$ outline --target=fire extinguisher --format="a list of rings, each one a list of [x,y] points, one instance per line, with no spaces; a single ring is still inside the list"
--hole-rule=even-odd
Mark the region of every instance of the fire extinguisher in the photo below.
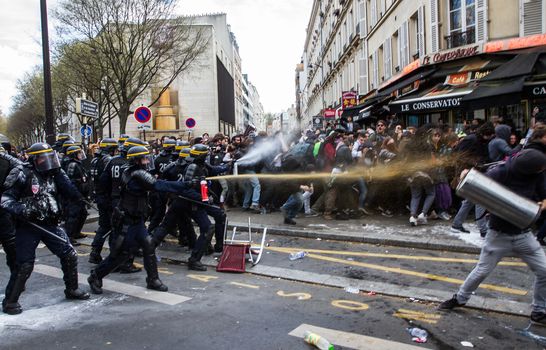
[[[209,201],[208,194],[208,188],[207,181],[203,179],[200,183],[201,193],[202,200],[203,202],[207,202]]]

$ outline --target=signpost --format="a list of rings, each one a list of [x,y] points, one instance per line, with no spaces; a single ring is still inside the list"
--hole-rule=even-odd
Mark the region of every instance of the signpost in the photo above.
[[[143,138],[145,142],[146,140],[146,130],[150,130],[152,129],[150,121],[151,121],[152,117],[152,112],[148,107],[144,106],[139,106],[134,112],[134,116],[135,120],[139,123],[138,129],[143,131]]]
[[[92,128],[88,124],[89,119],[93,120],[98,118],[99,114],[99,107],[98,103],[86,99],[86,95],[84,93],[82,98],[76,98],[76,112],[82,126],[80,130],[80,133],[82,137],[82,142],[86,150],[88,142],[88,140],[92,133]]]

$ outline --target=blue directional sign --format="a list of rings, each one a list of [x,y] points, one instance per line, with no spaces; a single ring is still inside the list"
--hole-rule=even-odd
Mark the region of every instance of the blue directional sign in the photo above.
[[[92,129],[91,126],[87,125],[80,127],[80,133],[82,137],[90,137],[92,133]]]

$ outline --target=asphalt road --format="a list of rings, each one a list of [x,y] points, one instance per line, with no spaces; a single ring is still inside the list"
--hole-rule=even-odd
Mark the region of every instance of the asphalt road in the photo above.
[[[36,266],[21,300],[25,312],[18,316],[0,315],[0,349],[222,349],[312,349],[300,338],[289,333],[321,326],[338,349],[403,349],[408,345],[431,349],[462,349],[461,341],[471,342],[476,348],[489,349],[542,348],[537,342],[517,332],[528,326],[528,319],[466,309],[447,313],[437,311],[435,305],[412,302],[407,300],[362,293],[353,294],[340,289],[244,274],[223,274],[212,271],[201,273],[190,272],[184,264],[160,263],[161,278],[169,287],[169,293],[150,293],[138,287],[144,286],[144,273],[128,275],[112,274],[105,283],[106,292],[87,301],[70,302],[64,300],[58,260],[45,248],[38,248]],[[430,332],[426,344],[414,344],[406,330],[410,326],[417,326]],[[87,274],[92,266],[87,263],[88,246],[77,247],[80,254],[80,273]],[[7,279],[7,268],[0,269],[0,277],[4,284]],[[531,331],[536,334],[546,334],[545,329],[533,327]]]

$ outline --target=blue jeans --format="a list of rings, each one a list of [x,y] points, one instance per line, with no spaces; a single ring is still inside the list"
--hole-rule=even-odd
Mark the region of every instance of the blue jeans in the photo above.
[[[357,182],[359,193],[359,197],[358,202],[359,208],[364,208],[364,206],[368,191],[367,185],[364,179],[365,178],[358,178]]]
[[[285,218],[287,219],[291,219],[295,218],[297,214],[301,209],[303,205],[303,200],[302,193],[298,192],[296,193],[291,194],[285,203],[282,207],[284,209],[285,213]]]
[[[461,227],[466,219],[471,210],[474,205],[471,201],[464,199],[455,217],[452,225],[455,227]],[[487,221],[483,215],[485,213],[485,209],[477,204],[475,210],[475,216],[478,222],[476,222],[480,232],[481,233],[487,232],[488,228],[487,227]]]
[[[435,197],[435,193],[434,184],[410,184],[411,196],[410,208],[411,210],[411,215],[414,216],[418,215],[420,201],[424,192],[426,196],[424,202],[423,207],[421,212],[427,215],[434,202]]]
[[[260,183],[257,177],[252,177],[245,180],[243,184],[244,192],[243,208],[249,208],[251,204],[257,206],[259,205],[261,188]],[[243,174],[256,174],[256,172],[252,170],[246,170]]]

